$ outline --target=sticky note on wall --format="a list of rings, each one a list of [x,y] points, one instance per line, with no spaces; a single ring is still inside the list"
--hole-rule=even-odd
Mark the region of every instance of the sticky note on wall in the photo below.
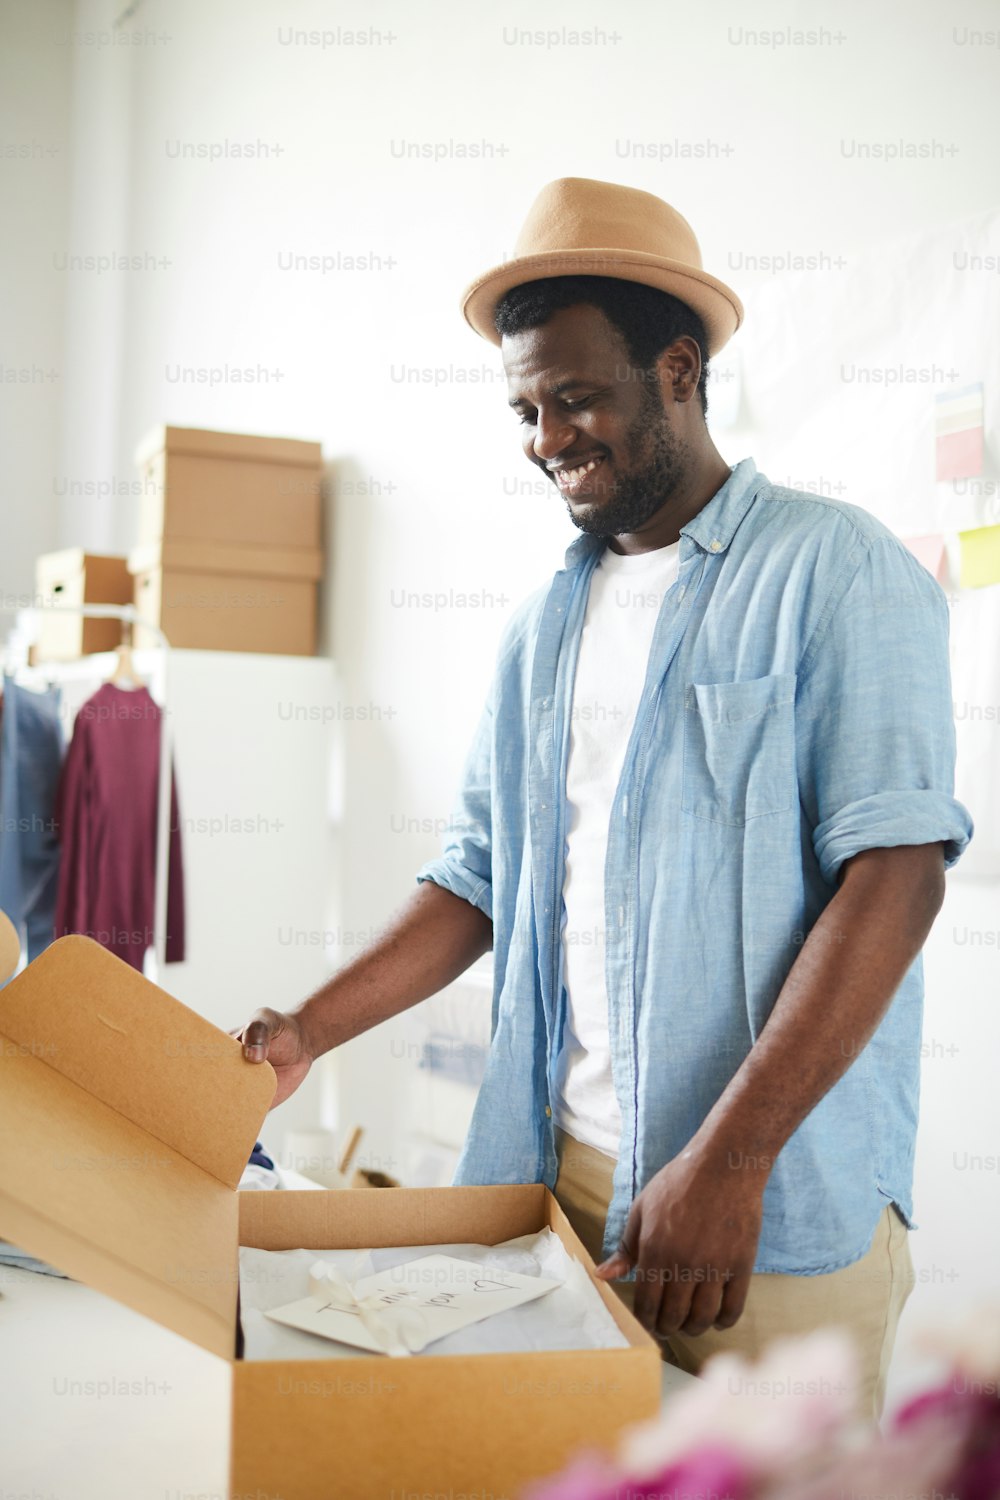
[[[928,534],[926,535],[900,538],[906,546],[938,582],[943,582],[945,571],[945,542],[942,534]]]
[[[953,393],[944,393],[935,397],[936,479],[942,481],[981,475],[983,463],[983,384],[980,382]]]
[[[960,588],[979,588],[1000,583],[1000,525],[959,532],[960,556]]]

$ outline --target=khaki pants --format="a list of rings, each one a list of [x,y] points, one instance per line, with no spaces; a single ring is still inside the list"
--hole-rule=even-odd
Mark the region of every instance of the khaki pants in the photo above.
[[[679,1332],[667,1338],[664,1359],[695,1375],[712,1353],[731,1352],[755,1360],[773,1339],[808,1333],[822,1327],[841,1326],[856,1346],[860,1372],[859,1415],[877,1422],[883,1410],[887,1374],[899,1317],[914,1283],[906,1226],[894,1208],[886,1206],[870,1249],[859,1261],[834,1272],[812,1276],[761,1273],[753,1275],[741,1320],[728,1330],[711,1329],[696,1338]],[[603,1260],[602,1243],[615,1163],[612,1159],[557,1129],[555,1137],[560,1168],[554,1194],[596,1264]],[[626,1305],[632,1305],[633,1283],[610,1283]]]

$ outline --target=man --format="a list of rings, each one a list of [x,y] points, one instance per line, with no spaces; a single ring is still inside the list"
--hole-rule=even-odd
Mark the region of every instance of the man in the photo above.
[[[952,797],[953,742],[944,593],[891,532],[858,507],[771,486],[748,459],[729,469],[705,426],[707,365],[743,316],[736,295],[702,270],[697,242],[685,220],[649,193],[568,178],[547,186],[530,212],[514,258],[472,284],[463,303],[468,322],[501,349],[526,457],[550,477],[580,532],[560,572],[516,612],[501,641],[493,687],[466,765],[460,820],[442,855],[418,872],[418,890],[383,937],[290,1016],[260,1010],[242,1033],[248,1059],[270,1058],[286,1098],[317,1055],[441,989],[492,945],[495,971],[494,1034],[458,1182],[548,1182],[609,1280],[634,1275],[619,1288],[674,1361],[694,1371],[718,1348],[755,1354],[771,1338],[837,1322],[855,1338],[866,1412],[878,1416],[898,1316],[913,1281],[907,1246],[919,1074],[923,943],[943,900],[944,875],[972,836],[968,812]]]

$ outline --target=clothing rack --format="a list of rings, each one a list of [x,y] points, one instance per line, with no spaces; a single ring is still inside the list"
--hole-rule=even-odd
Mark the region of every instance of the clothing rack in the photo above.
[[[170,642],[160,628],[140,616],[134,605],[90,604],[77,605],[33,604],[29,607],[4,605],[0,599],[0,613],[64,613],[91,618],[116,618],[133,627],[138,623],[155,638],[163,654],[158,782],[156,858],[154,881],[154,920],[153,945],[156,964],[156,981],[162,983],[166,955],[170,796],[170,748],[168,717],[169,664]]]

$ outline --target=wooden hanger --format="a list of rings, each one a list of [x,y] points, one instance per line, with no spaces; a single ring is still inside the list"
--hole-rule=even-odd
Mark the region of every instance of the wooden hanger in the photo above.
[[[132,650],[132,638],[133,630],[131,621],[125,620],[122,624],[122,639],[117,649],[117,659],[115,668],[108,682],[120,688],[130,690],[134,690],[144,687],[145,683],[140,679],[134,665]]]

